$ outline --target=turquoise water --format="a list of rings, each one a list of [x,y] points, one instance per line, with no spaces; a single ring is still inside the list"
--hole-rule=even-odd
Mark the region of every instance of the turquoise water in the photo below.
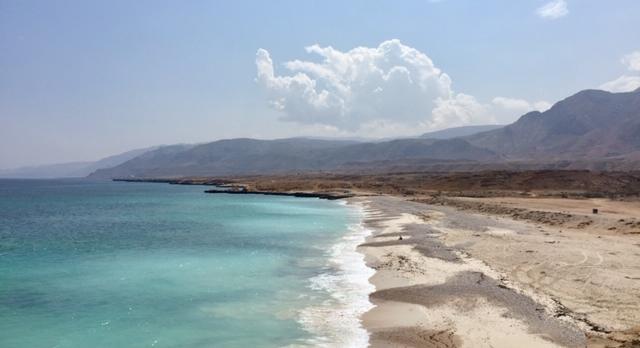
[[[57,347],[271,347],[325,343],[330,344],[337,334],[330,332],[332,325],[316,325],[328,316],[345,314],[330,312],[340,305],[340,286],[358,288],[348,277],[360,271],[341,268],[341,258],[348,240],[359,241],[348,232],[360,220],[359,212],[340,203],[316,199],[243,195],[212,195],[203,193],[204,187],[143,183],[94,182],[66,180],[0,180],[0,348]],[[359,292],[352,292],[350,302]],[[352,316],[361,312],[350,310]]]

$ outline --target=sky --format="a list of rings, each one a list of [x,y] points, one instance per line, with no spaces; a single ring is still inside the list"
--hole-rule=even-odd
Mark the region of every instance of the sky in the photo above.
[[[527,111],[548,109],[553,103],[586,88],[600,88],[620,93],[640,87],[640,0],[559,0],[276,1],[68,1],[0,0],[0,169],[39,164],[94,160],[124,151],[162,144],[197,143],[237,137],[272,138],[299,136],[343,136],[376,137],[406,136],[453,126],[512,122]]]

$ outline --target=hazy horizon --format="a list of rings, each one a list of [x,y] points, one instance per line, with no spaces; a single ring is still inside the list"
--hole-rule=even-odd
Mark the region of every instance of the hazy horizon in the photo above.
[[[130,150],[165,144],[210,142],[218,139],[244,137],[269,139],[304,136],[377,138],[415,135],[434,130],[465,125],[510,123],[529,110],[544,110],[557,101],[583,89],[597,88],[619,92],[640,88],[640,3],[630,0],[608,3],[592,0],[534,0],[518,2],[443,0],[390,3],[353,2],[305,3],[286,1],[274,4],[245,2],[223,3],[194,2],[182,3],[141,1],[133,3],[118,1],[108,3],[11,1],[0,2],[0,70],[3,74],[0,84],[0,169],[56,163],[91,161]]]

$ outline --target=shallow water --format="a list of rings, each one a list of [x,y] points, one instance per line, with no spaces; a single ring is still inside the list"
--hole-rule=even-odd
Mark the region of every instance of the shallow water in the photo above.
[[[212,195],[203,193],[204,187],[143,183],[91,182],[78,180],[0,180],[0,347],[271,347],[312,344],[366,344],[366,333],[358,327],[357,317],[369,304],[366,299],[368,270],[363,266],[361,256],[352,251],[366,232],[359,226],[360,212],[337,202],[308,198],[243,195]],[[335,316],[344,320],[338,325],[322,325]]]

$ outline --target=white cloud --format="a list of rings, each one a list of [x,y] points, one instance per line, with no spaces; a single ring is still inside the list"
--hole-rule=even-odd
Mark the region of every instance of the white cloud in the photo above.
[[[503,97],[497,97],[492,100],[493,105],[501,108],[505,110],[512,110],[517,111],[523,113],[529,112],[534,110],[541,111],[546,111],[552,106],[550,102],[544,101],[539,101],[532,103],[527,101],[523,99],[519,99]]]
[[[623,75],[616,79],[605,83],[599,86],[600,89],[611,92],[615,93],[626,92],[630,92],[640,88],[640,76],[635,76]]]
[[[346,52],[342,52],[330,47],[311,46],[306,48],[307,52],[317,54],[323,59],[320,63],[296,60],[283,64],[294,75],[288,76],[275,76],[273,64],[268,52],[262,49],[258,50],[256,62],[258,69],[258,82],[267,88],[272,106],[285,113],[284,119],[304,123],[325,123],[344,128],[354,129],[368,120],[391,119],[398,121],[419,121],[434,108],[437,98],[450,99],[452,94],[450,77],[435,67],[430,58],[417,50],[402,44],[397,40],[386,41],[374,48],[358,47]]]
[[[599,86],[600,89],[615,93],[636,91],[636,89],[640,88],[640,75],[627,75],[625,74],[614,80],[606,82]],[[627,66],[628,71],[636,72],[640,71],[640,51],[635,51],[624,56],[620,61]]]
[[[540,17],[547,19],[555,19],[560,18],[566,16],[569,12],[567,4],[565,0],[553,0],[538,8],[536,12]]]
[[[259,49],[256,56],[257,82],[265,88],[271,106],[282,113],[282,119],[308,125],[323,125],[333,127],[337,130],[351,132],[361,132],[382,127],[394,132],[413,132],[469,124],[510,122],[523,113],[536,107],[520,99],[513,105],[515,99],[497,98],[498,102],[483,104],[470,95],[453,92],[451,78],[439,69],[427,55],[414,48],[404,45],[398,40],[388,40],[375,47],[358,47],[345,52],[333,48],[314,45],[306,48],[307,52],[316,54],[321,58],[320,62],[294,60],[282,64],[291,75],[276,75],[273,62],[267,50]]]
[[[536,110],[542,112],[549,110],[553,105],[553,104],[547,101],[537,101],[539,102],[535,102],[532,106],[532,110]]]
[[[432,118],[429,123],[430,127],[434,129],[443,128],[475,123],[495,123],[496,119],[490,114],[488,106],[480,103],[472,96],[461,93],[450,99],[439,99],[436,106],[432,111]]]
[[[498,106],[508,109],[530,109],[531,107],[530,103],[525,100],[521,99],[517,99],[502,97],[497,97],[492,100],[492,103]]]
[[[636,51],[624,56],[622,59],[622,63],[626,65],[630,71],[640,71],[640,51]]]

